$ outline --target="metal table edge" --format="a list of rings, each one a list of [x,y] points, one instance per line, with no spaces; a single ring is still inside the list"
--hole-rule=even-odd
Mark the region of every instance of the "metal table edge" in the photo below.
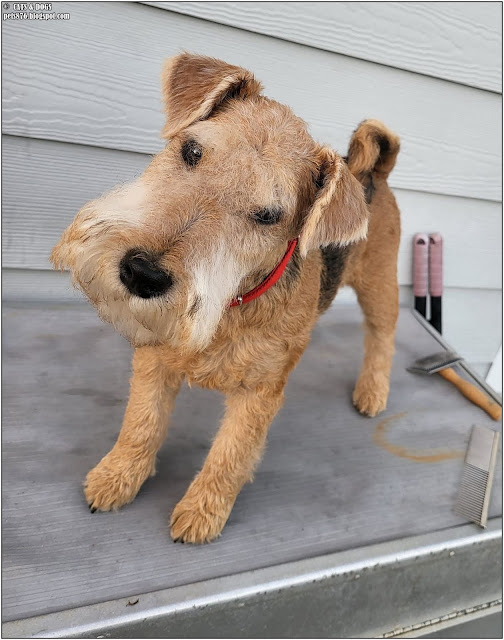
[[[324,592],[330,582],[339,579],[342,585],[359,579],[359,589],[366,590],[366,575],[392,566],[403,569],[406,574],[408,566],[422,561],[426,567],[425,578],[419,587],[429,590],[430,570],[442,558],[449,557],[452,563],[466,563],[468,555],[476,554],[485,545],[502,550],[502,517],[490,519],[485,530],[470,523],[451,528],[287,563],[200,582],[132,596],[30,618],[6,622],[2,626],[2,637],[6,638],[169,637],[194,637],[177,635],[177,624],[171,626],[171,635],[129,635],[138,632],[138,626],[154,622],[157,627],[170,625],[174,618],[194,615],[197,610],[205,610],[205,619],[210,619],[212,615],[221,616],[224,607],[241,602],[252,601],[260,609],[265,599],[272,593],[286,593],[292,589],[304,589],[309,585],[320,593]],[[481,567],[482,571],[490,572],[497,586],[493,597],[482,602],[467,602],[464,606],[483,606],[502,597],[501,584],[502,575],[500,564],[494,560]],[[380,637],[397,634],[391,629],[389,634],[383,630],[376,630]],[[429,618],[427,613],[418,623]],[[233,637],[225,634],[224,628],[222,637]]]

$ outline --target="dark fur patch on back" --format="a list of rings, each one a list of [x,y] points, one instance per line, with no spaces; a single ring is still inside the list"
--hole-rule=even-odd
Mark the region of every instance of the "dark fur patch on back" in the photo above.
[[[349,246],[342,247],[340,246],[330,246],[321,248],[321,252],[323,264],[321,275],[320,290],[318,307],[320,313],[326,310],[332,302],[341,283],[343,273],[350,250]]]

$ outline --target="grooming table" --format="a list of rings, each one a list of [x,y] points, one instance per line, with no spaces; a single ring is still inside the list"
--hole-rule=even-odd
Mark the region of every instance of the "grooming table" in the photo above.
[[[468,524],[452,512],[472,424],[502,428],[439,376],[424,377],[404,371],[417,358],[441,350],[445,345],[421,318],[408,309],[401,309],[388,408],[373,420],[359,415],[351,405],[351,395],[362,358],[361,313],[353,306],[333,306],[317,323],[310,345],[288,383],[285,404],[270,429],[267,449],[254,483],[243,488],[220,539],[205,546],[173,544],[168,534],[168,517],[203,462],[223,411],[223,397],[207,390],[182,388],[167,441],[160,452],[157,475],[147,481],[134,502],[116,513],[90,513],[81,491],[85,475],[115,443],[126,405],[131,354],[130,346],[84,304],[3,305],[3,637],[126,638],[369,637],[427,633],[441,624],[499,610],[501,594],[501,455],[495,475],[488,528]],[[464,364],[457,367],[462,376],[477,379]],[[430,459],[441,451],[447,458],[436,463]]]

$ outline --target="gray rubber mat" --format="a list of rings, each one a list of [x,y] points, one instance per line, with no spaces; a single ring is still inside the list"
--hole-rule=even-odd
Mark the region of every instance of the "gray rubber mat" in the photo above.
[[[170,512],[202,464],[223,409],[222,396],[204,390],[184,388],[179,397],[168,440],[160,453],[157,476],[148,480],[135,501],[116,514],[89,513],[80,486],[86,474],[112,446],[119,430],[127,396],[131,352],[128,343],[99,321],[90,307],[77,305],[4,307],[3,437],[3,620],[11,620],[151,591],[449,527],[464,522],[452,512],[463,462],[462,456],[473,424],[501,428],[439,376],[423,377],[407,373],[404,368],[418,357],[440,350],[440,345],[407,310],[402,310],[397,333],[397,346],[388,409],[376,419],[362,417],[353,409],[350,398],[362,356],[361,318],[358,308],[335,306],[320,319],[307,350],[289,381],[285,405],[271,427],[266,453],[252,485],[244,487],[221,538],[206,546],[172,544],[167,527]],[[490,516],[502,514],[500,462],[495,478]],[[449,459],[431,462],[439,451]]]

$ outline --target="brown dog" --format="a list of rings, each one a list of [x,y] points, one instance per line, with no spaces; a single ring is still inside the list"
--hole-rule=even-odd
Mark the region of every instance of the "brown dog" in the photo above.
[[[75,282],[84,291],[103,319],[113,324],[135,347],[130,397],[117,444],[86,477],[85,494],[92,511],[115,509],[133,500],[145,480],[155,472],[156,455],[165,437],[169,417],[182,380],[226,393],[226,414],[203,467],[171,515],[171,536],[176,540],[198,543],[211,540],[221,533],[242,485],[250,480],[263,450],[269,425],[282,404],[287,379],[307,345],[314,322],[330,304],[341,285],[353,286],[365,316],[365,357],[352,399],[360,412],[373,416],[386,407],[398,309],[396,266],[400,231],[399,212],[386,180],[399,150],[398,138],[377,121],[364,121],[353,135],[346,160],[312,140],[304,124],[288,108],[261,95],[261,86],[249,71],[206,57],[182,54],[169,60],[161,77],[167,118],[163,133],[168,142],[139,179],[85,205],[50,255],[56,268],[70,268]]]

